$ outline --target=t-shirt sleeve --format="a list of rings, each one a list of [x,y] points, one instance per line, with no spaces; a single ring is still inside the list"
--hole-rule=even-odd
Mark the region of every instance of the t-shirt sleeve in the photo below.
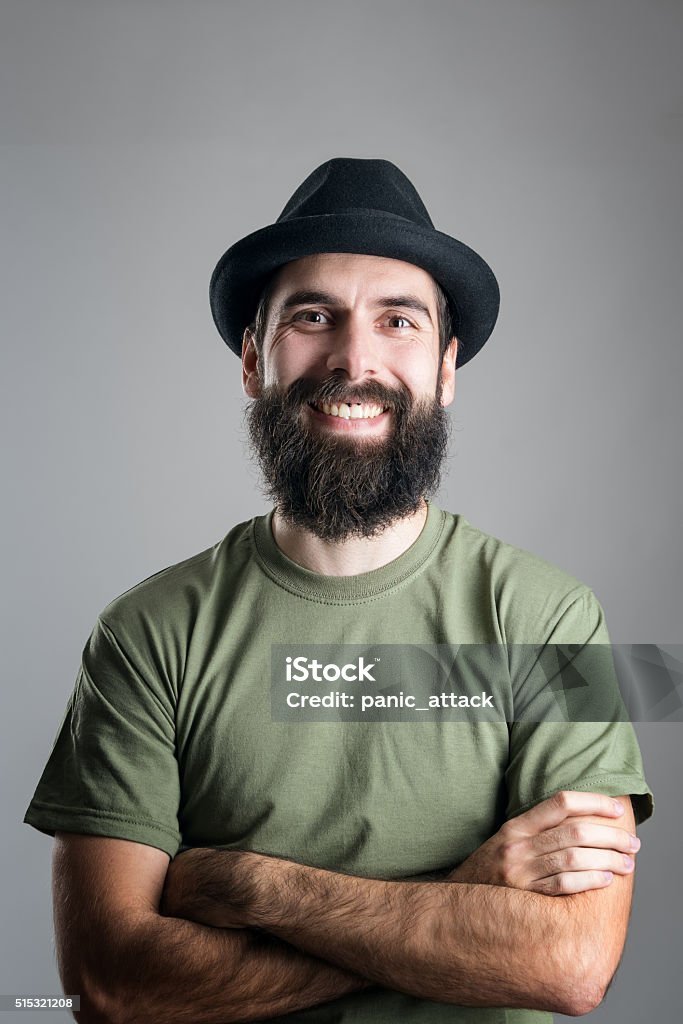
[[[182,841],[177,817],[180,801],[179,771],[176,756],[174,701],[167,683],[129,642],[120,641],[100,615],[84,649],[78,674],[46,765],[23,820],[43,833],[54,835],[57,830],[126,839],[154,846],[174,857]]]
[[[613,796],[630,794],[637,824],[652,816],[654,806],[653,795],[645,779],[638,741],[621,699],[603,610],[591,590],[585,586],[560,615],[540,656],[547,662],[542,672],[517,672],[516,717],[510,728],[510,751],[506,777],[508,798],[506,818],[514,817],[562,789],[603,793]],[[549,678],[548,659],[555,659],[558,669],[555,679]],[[542,679],[546,685],[543,690],[533,681]],[[534,713],[534,708],[548,710],[550,714]]]

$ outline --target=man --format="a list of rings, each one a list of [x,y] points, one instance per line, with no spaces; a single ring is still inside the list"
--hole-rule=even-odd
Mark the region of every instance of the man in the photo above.
[[[498,288],[489,267],[469,247],[435,230],[414,186],[394,165],[382,160],[332,159],[313,172],[291,198],[277,223],[234,244],[218,263],[210,285],[213,316],[228,346],[241,357],[250,439],[275,507],[232,530],[210,549],[156,574],[114,600],[99,616],[52,752],[24,820],[55,837],[54,894],[58,960],[65,991],[82,995],[82,1021],[245,1021],[282,1017],[290,1021],[546,1021],[550,1011],[585,1014],[602,999],[621,957],[629,913],[637,839],[634,826],[653,812],[636,740],[608,672],[595,681],[610,714],[595,722],[519,714],[542,700],[524,645],[569,651],[569,669],[608,641],[602,610],[587,586],[534,556],[505,544],[431,502],[449,437],[445,408],[453,401],[456,369],[474,356],[493,330],[498,308]],[[276,715],[278,658],[283,651],[313,653],[321,642],[343,659],[354,646],[411,652],[427,645],[493,645],[505,651],[506,679],[484,678],[501,712],[487,720],[437,714],[397,721],[343,712],[330,718]]]

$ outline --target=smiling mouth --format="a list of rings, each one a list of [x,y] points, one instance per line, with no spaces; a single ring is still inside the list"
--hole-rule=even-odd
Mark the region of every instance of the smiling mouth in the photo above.
[[[349,420],[350,419],[372,420],[388,411],[388,407],[376,402],[360,403],[314,402],[307,402],[309,406],[317,412],[331,417]]]

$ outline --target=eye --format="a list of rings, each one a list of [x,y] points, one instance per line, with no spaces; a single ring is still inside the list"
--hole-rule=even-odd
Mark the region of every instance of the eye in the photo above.
[[[302,319],[305,317],[321,317],[326,318],[326,314],[319,310],[305,310],[301,312],[296,314],[294,318],[295,320]],[[305,320],[305,322],[316,324],[324,321]]]
[[[401,321],[403,322],[402,326],[409,328],[414,328],[415,326],[412,322],[405,317],[401,315],[397,314],[393,314],[388,318],[390,322],[393,321]],[[394,329],[400,329],[402,328],[394,324]]]

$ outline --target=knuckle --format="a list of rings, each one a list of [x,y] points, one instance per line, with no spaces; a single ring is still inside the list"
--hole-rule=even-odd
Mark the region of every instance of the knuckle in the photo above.
[[[567,827],[564,838],[570,843],[574,843],[576,844],[581,842],[583,837],[582,834],[582,827],[577,822]]]
[[[519,842],[510,840],[503,843],[500,849],[500,869],[502,878],[506,883],[511,880],[515,866],[518,860],[519,850]]]
[[[556,890],[557,894],[567,894],[573,891],[572,888],[569,876],[565,874],[560,874],[555,876],[556,880]]]
[[[564,851],[564,863],[565,867],[571,870],[576,869],[581,865],[579,864],[580,858],[579,851],[575,848],[570,848]]]
[[[499,830],[499,834],[502,839],[507,839],[510,835],[512,831],[511,820],[513,819],[507,819],[501,826]]]
[[[547,890],[550,895],[559,895],[563,893],[564,889],[563,875],[555,875],[547,881]]]
[[[571,791],[565,790],[560,790],[554,795],[553,799],[558,807],[564,810],[570,808],[572,803],[572,795]]]
[[[583,844],[588,842],[589,838],[589,827],[584,823],[576,823],[574,827],[575,839],[578,844]]]

